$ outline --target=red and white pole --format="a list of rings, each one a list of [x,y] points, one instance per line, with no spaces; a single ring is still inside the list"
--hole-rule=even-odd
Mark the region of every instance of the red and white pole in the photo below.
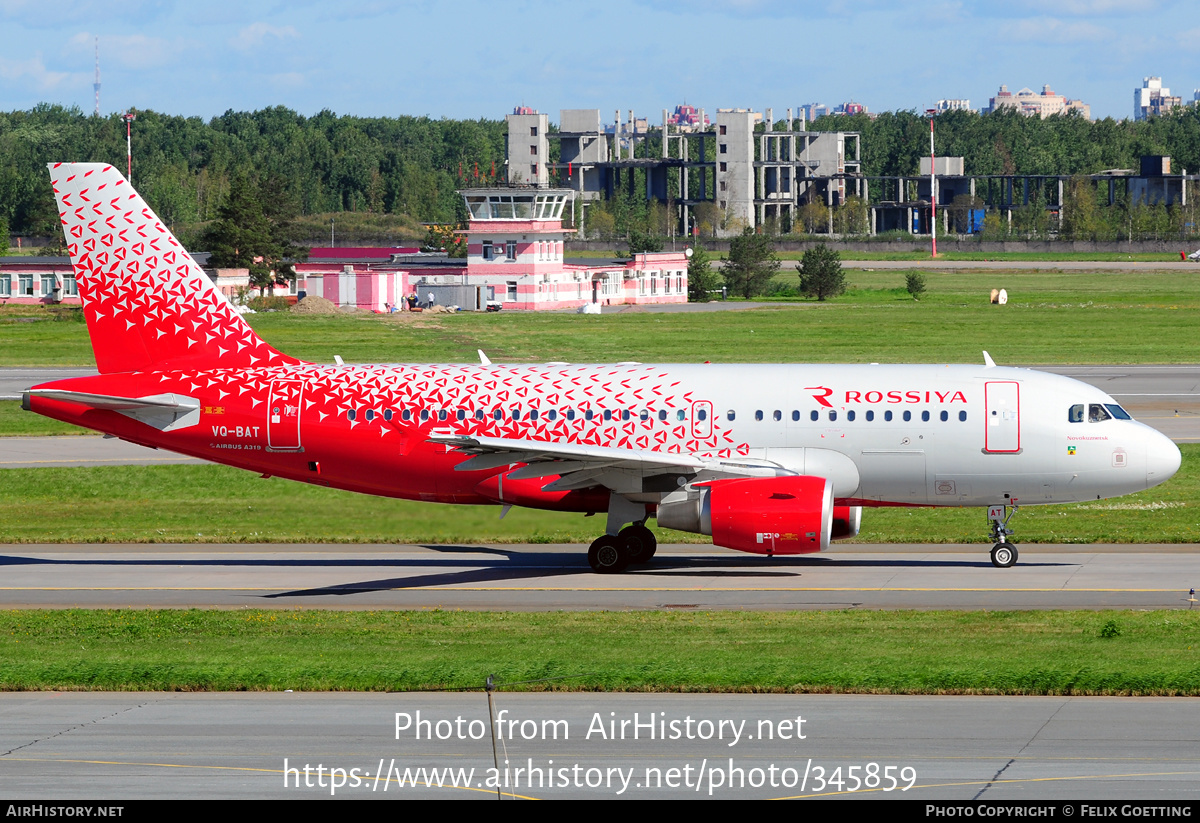
[[[136,119],[136,115],[132,110],[121,116],[125,122],[127,127],[127,179],[132,186],[132,165],[131,142],[131,124]]]

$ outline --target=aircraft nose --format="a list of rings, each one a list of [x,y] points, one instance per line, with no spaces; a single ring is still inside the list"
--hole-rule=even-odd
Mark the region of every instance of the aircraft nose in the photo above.
[[[1181,466],[1181,453],[1178,447],[1168,437],[1154,430],[1148,435],[1146,448],[1147,488],[1160,484],[1174,475]]]

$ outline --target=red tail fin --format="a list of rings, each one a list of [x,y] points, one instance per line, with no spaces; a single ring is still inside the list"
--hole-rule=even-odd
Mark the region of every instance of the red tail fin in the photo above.
[[[259,338],[119,172],[107,164],[50,164],[52,181],[98,367],[102,373],[158,369],[239,368],[300,362],[276,351]]]

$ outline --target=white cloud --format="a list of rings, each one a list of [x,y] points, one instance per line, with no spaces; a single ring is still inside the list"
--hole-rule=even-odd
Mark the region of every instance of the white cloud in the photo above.
[[[47,69],[39,52],[31,58],[23,60],[13,60],[0,57],[0,79],[21,81],[23,85],[32,85],[39,91],[46,91],[58,89],[69,79],[77,83],[82,75],[65,72],[55,72]]]
[[[999,28],[1000,37],[1023,42],[1038,42],[1064,44],[1093,42],[1098,43],[1111,42],[1119,37],[1114,31],[1091,23],[1078,21],[1066,21],[1055,18],[1042,17],[1025,19],[1003,24]]]
[[[164,39],[137,34],[132,35],[99,35],[99,44],[102,67],[115,64],[123,68],[140,69],[160,67],[169,64],[185,46],[180,43],[173,44]],[[85,49],[89,58],[93,54],[95,35],[89,32],[79,32],[67,42],[68,50],[73,52],[80,48]]]
[[[241,29],[235,37],[230,40],[230,44],[236,49],[245,51],[260,47],[268,38],[280,40],[299,37],[299,33],[291,25],[279,27],[272,26],[264,22],[257,22]]]
[[[1053,6],[1053,10],[1056,14],[1091,17],[1112,15],[1116,16],[1144,14],[1156,10],[1161,4],[1160,0],[1058,0]],[[1027,0],[1023,5],[1040,10],[1046,9],[1046,4],[1041,0]]]

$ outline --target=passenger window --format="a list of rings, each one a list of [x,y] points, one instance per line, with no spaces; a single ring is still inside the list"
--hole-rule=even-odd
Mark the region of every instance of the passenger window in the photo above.
[[[682,409],[676,411],[676,417],[677,421],[682,422],[686,420],[686,411]]]
[[[928,422],[930,419],[930,414],[928,410],[926,410],[921,412],[921,418],[923,422]]]
[[[762,410],[756,410],[755,415],[755,420],[761,422],[763,419],[763,414]]]
[[[1096,423],[1111,419],[1111,416],[1102,404],[1090,404],[1089,411],[1089,422]]]
[[[707,411],[704,409],[699,409],[697,412],[697,419],[700,421],[705,421],[707,418]]]
[[[658,420],[665,422],[668,416],[667,410],[663,409],[658,411]]]
[[[791,419],[794,421],[800,421],[800,412],[797,410],[793,410],[791,414]]]
[[[814,422],[819,420],[819,413],[816,409],[811,412],[810,419]]]
[[[947,411],[944,410],[940,412],[940,420],[943,422],[947,422],[949,418],[949,415]]]
[[[629,420],[630,416],[630,411],[626,409],[621,411],[621,420]]]
[[[1068,419],[1070,423],[1076,423],[1083,422],[1084,416],[1084,404],[1075,404],[1070,407],[1068,414]]]
[[[367,421],[371,421],[375,418],[375,413],[373,409],[368,409],[365,413],[365,418]]]
[[[354,421],[356,418],[356,409],[349,409],[347,412],[347,417],[350,421]]]
[[[730,421],[734,421],[736,417],[735,410],[729,410],[727,413],[727,419]]]
[[[479,409],[475,411],[474,418],[481,421],[485,418],[485,413],[483,409]]]
[[[420,413],[420,420],[425,421],[429,419],[429,409],[422,409]]]
[[[503,410],[498,408],[493,412],[494,420],[503,420]]]
[[[851,422],[855,421],[856,413],[852,410],[847,411],[847,420]]]
[[[967,413],[965,410],[959,412],[959,418],[960,422],[965,422],[967,419]]]
[[[546,412],[546,418],[551,421],[555,420],[557,416],[556,410],[551,409]]]
[[[393,418],[393,411],[389,409],[384,411],[384,417],[385,421],[389,421],[390,422]]]
[[[528,419],[532,421],[536,421],[539,416],[539,411],[536,409],[532,409],[529,413]]]
[[[875,414],[873,410],[868,410],[866,413],[866,421],[871,422],[874,420]]]
[[[611,410],[606,409],[603,413],[603,419],[606,421],[610,421],[612,418],[612,414]]]
[[[884,415],[884,419],[888,422],[892,421],[893,417],[893,413],[891,410],[887,410]]]
[[[575,419],[575,413],[574,409],[568,409],[565,414],[567,420],[571,421]]]
[[[593,420],[594,416],[593,410],[589,409],[585,411],[585,420],[589,421]]]
[[[829,421],[837,421],[837,412],[831,409],[828,413]]]
[[[412,414],[411,410],[407,409],[403,409],[401,415],[402,420],[407,422],[411,420]]]
[[[911,421],[912,416],[911,411],[905,410],[903,413],[903,421],[907,422]]]
[[[511,419],[514,421],[519,421],[521,418],[521,411],[519,407],[511,408]]]
[[[639,415],[640,420],[644,422],[649,420],[650,416],[650,412],[647,410],[642,410]]]
[[[773,421],[782,421],[782,412],[779,410],[775,410],[773,413]]]
[[[464,420],[466,416],[466,411],[462,409],[456,410],[456,419],[460,421]]]
[[[445,421],[448,416],[448,411],[443,409],[438,411],[438,421]]]

